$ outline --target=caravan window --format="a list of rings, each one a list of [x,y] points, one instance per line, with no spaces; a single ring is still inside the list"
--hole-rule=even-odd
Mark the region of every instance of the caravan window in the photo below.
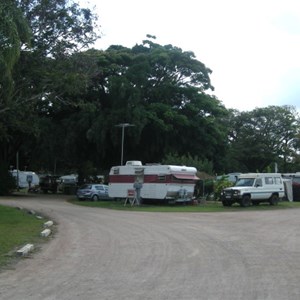
[[[158,180],[161,181],[166,181],[166,176],[164,175],[158,175]]]
[[[186,179],[180,178],[176,176],[172,175],[172,182],[176,182],[181,183],[185,181],[186,181]]]
[[[135,168],[135,174],[138,175],[143,175],[144,173],[144,169],[142,168]]]

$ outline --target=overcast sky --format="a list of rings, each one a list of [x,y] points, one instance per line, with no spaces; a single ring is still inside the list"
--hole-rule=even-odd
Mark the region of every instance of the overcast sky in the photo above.
[[[171,44],[180,48],[184,51],[193,51],[198,59],[214,72],[211,75],[212,84],[215,88],[214,95],[228,108],[233,108],[242,111],[251,110],[257,107],[265,107],[271,105],[295,105],[300,111],[300,0],[187,0],[183,1],[173,0],[154,0],[150,1],[136,0],[78,0],[82,2],[90,2],[89,7],[96,5],[96,11],[103,36],[96,44],[94,48],[106,50],[108,46],[115,44],[131,47],[142,42],[148,33],[157,37],[156,42],[162,45]]]

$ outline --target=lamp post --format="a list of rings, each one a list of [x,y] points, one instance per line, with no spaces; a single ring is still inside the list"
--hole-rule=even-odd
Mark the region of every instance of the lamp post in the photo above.
[[[127,123],[121,123],[117,125],[114,126],[119,127],[123,128],[122,129],[122,133],[121,146],[121,165],[123,165],[123,160],[124,144],[124,132],[125,127],[130,127],[135,126],[135,125]]]
[[[19,152],[17,152],[16,155],[16,161],[17,175],[17,191],[19,191]]]

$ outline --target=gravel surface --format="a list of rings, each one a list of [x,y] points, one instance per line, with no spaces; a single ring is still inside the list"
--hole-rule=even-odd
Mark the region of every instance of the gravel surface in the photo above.
[[[55,195],[43,196],[36,195],[31,197],[0,199],[1,204],[25,207],[50,216],[56,224],[57,231],[54,238],[42,245],[41,250],[33,254],[31,259],[23,259],[15,265],[14,269],[4,270],[0,273],[0,300],[15,300],[86,299],[133,300],[138,299],[175,300],[203,299],[207,300],[220,299],[224,300],[244,299],[266,299],[275,300],[300,299],[300,209],[290,209],[270,211],[246,211],[218,213],[154,213],[119,211],[95,208],[82,207],[70,204]]]

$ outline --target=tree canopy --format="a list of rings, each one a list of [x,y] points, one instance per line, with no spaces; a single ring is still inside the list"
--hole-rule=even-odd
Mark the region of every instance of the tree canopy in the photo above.
[[[106,51],[89,48],[99,36],[97,18],[90,9],[82,8],[73,1],[63,0],[4,0],[0,5],[0,114],[0,161],[13,166],[16,153],[20,152],[20,167],[28,166],[38,172],[64,173],[73,171],[83,175],[88,171],[103,172],[119,162],[122,131],[116,125],[124,122],[135,125],[125,129],[124,160],[140,160],[144,162],[192,162],[209,173],[260,171],[266,170],[276,163],[283,172],[299,169],[299,115],[292,106],[272,106],[247,112],[227,110],[221,101],[213,94],[214,88],[210,80],[211,70],[191,52],[172,45],[159,45],[154,36],[148,36],[144,41],[130,48],[119,45],[111,45]]]
[[[0,4],[0,75],[1,73],[0,82],[0,114],[5,111],[9,102],[13,88],[13,81],[12,74],[13,68],[20,57],[21,49],[20,45],[30,45],[30,29],[20,9],[13,0],[3,0]]]
[[[213,161],[222,156],[221,151],[226,145],[226,131],[222,125],[227,112],[224,106],[216,98],[205,93],[207,89],[212,89],[209,78],[210,70],[202,63],[196,60],[192,52],[185,52],[178,48],[170,45],[164,46],[154,43],[148,39],[130,49],[120,46],[112,46],[105,51],[93,49],[73,55],[66,60],[64,66],[64,72],[72,78],[73,88],[65,84],[60,91],[60,102],[53,104],[44,117],[53,118],[57,121],[55,127],[59,123],[64,134],[64,143],[69,145],[70,149],[68,157],[79,167],[88,160],[92,160],[106,168],[119,161],[120,149],[120,136],[121,132],[115,125],[126,122],[136,125],[126,130],[126,158],[160,162],[168,153],[189,154],[204,159],[208,158]],[[44,145],[40,140],[39,145]]]
[[[79,48],[86,47],[95,41],[98,35],[95,26],[96,18],[89,9],[82,9],[76,4],[71,1],[65,0],[21,1],[5,0],[0,7],[1,18],[0,23],[0,44],[1,48],[0,57],[0,70],[4,72],[0,79],[0,138],[1,146],[0,161],[10,161],[22,147],[36,139],[40,133],[40,116],[50,107],[61,98],[58,92],[59,75],[56,69],[59,60],[64,61],[71,53],[75,53]]]

